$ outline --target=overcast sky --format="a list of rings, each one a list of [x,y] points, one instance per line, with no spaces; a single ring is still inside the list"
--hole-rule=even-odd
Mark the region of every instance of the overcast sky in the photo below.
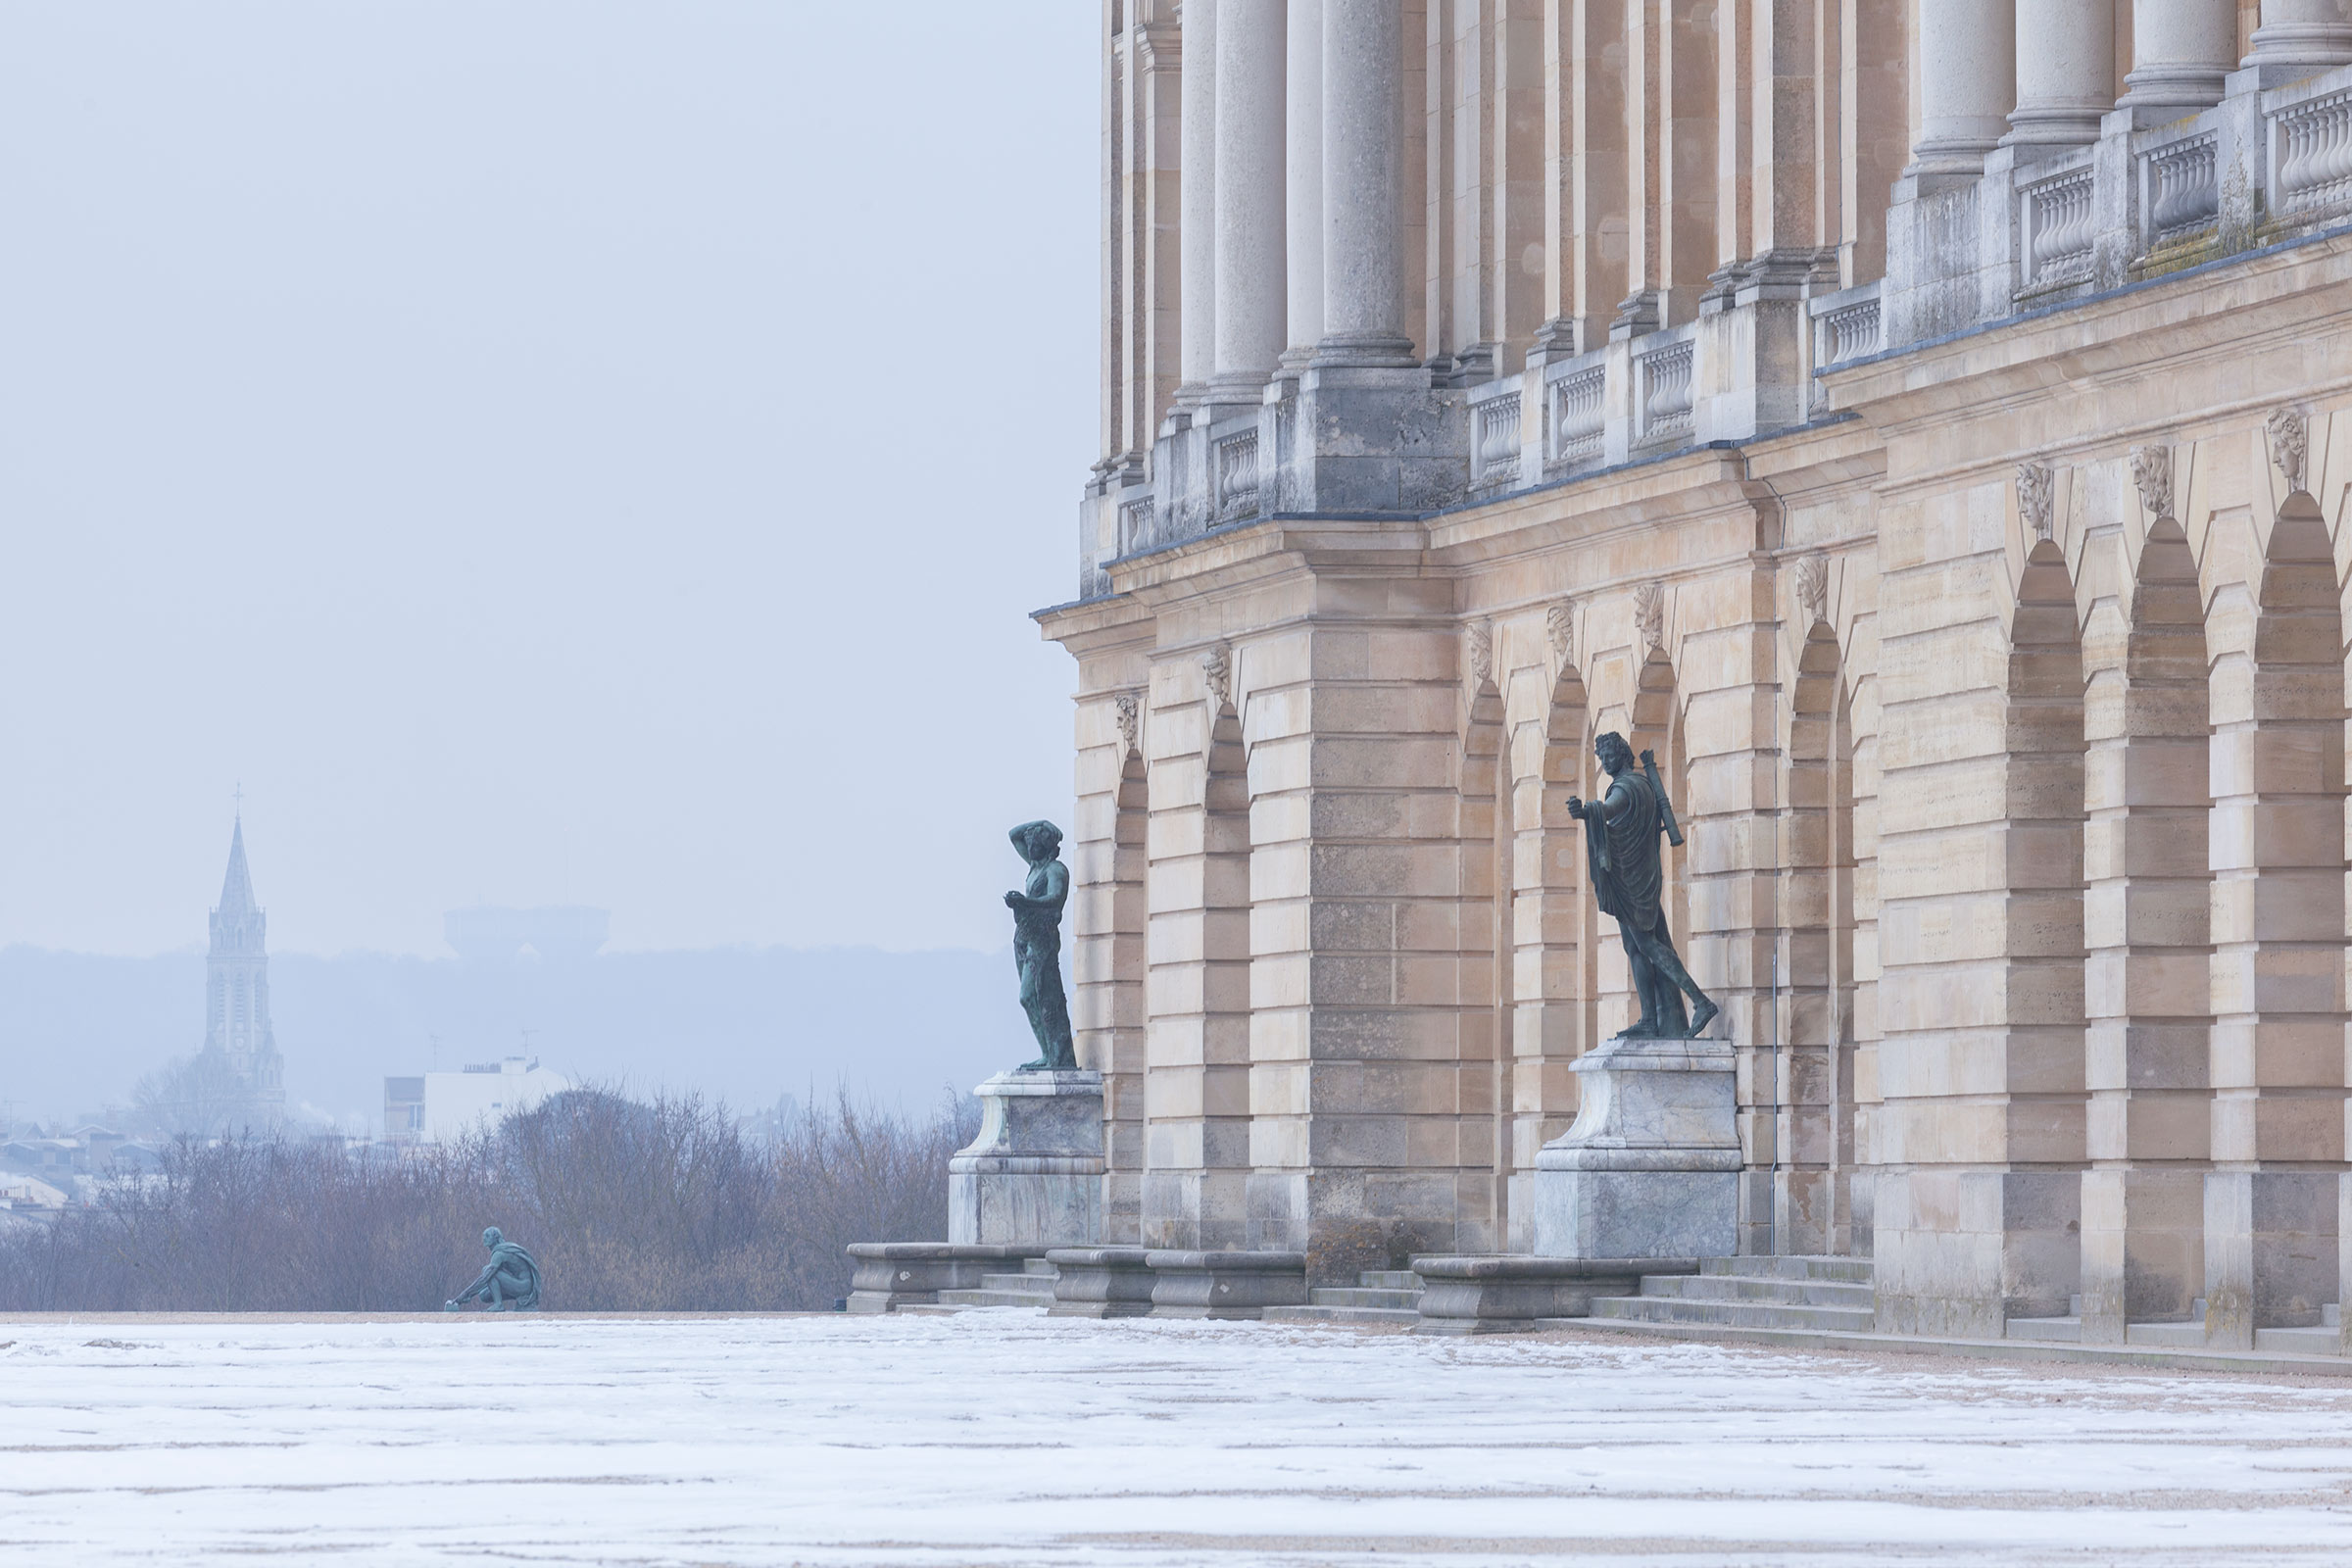
[[[1070,662],[1027,613],[1073,596],[1075,506],[1095,443],[1097,5],[805,4],[781,0],[0,0],[0,942],[135,955],[202,942],[241,780],[252,870],[276,951],[442,953],[442,911],[476,901],[608,906],[615,949],[746,944],[1001,947],[1019,866],[1003,830],[1070,808]]]

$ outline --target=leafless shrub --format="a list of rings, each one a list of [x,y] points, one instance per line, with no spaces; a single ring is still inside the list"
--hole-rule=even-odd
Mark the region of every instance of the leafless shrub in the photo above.
[[[859,1240],[927,1240],[945,1236],[947,1159],[977,1128],[971,1101],[951,1099],[926,1123],[877,1111],[840,1096],[829,1111],[799,1110],[771,1143],[754,1143],[723,1109],[692,1096],[638,1100],[594,1088],[566,1093],[468,1143],[404,1152],[345,1150],[277,1133],[181,1139],[166,1152],[161,1175],[116,1181],[93,1207],[71,1211],[54,1225],[0,1229],[0,1308],[41,1310],[431,1310],[472,1279],[483,1259],[479,1233],[491,1224],[533,1250],[546,1280],[546,1306],[556,1310],[823,1309],[848,1293],[847,1243]]]

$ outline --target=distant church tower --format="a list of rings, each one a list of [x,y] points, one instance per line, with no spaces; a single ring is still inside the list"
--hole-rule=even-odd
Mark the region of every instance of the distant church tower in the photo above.
[[[220,906],[211,913],[205,1054],[220,1054],[261,1105],[277,1106],[283,1104],[282,1061],[274,1043],[270,1014],[266,945],[266,915],[254,900],[239,817],[234,829]]]

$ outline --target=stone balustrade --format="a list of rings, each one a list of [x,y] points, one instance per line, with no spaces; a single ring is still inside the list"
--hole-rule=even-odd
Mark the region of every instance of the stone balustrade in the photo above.
[[[2297,237],[2352,219],[2352,65],[2266,88],[2263,69],[2233,71],[2220,104],[2145,128],[2128,107],[2104,116],[2096,142],[2064,148],[2003,146],[1986,155],[1982,176],[1911,175],[1898,183],[1890,215],[1883,348],[1898,348]],[[1815,364],[1826,367],[1853,357],[1817,338]]]

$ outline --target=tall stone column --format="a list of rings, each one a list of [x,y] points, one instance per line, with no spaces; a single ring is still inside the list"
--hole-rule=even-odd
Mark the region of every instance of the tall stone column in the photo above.
[[[2251,37],[2252,50],[2242,65],[2263,70],[2261,84],[2267,87],[2305,77],[2352,60],[2352,20],[2347,19],[2344,0],[2261,0],[2260,23]]]
[[[1936,4],[1918,8],[1918,46],[1921,127],[1907,175],[1976,175],[1982,172],[1984,156],[2007,130],[2006,117],[2016,101],[2015,63],[2015,16],[2012,0],[1937,0]]]
[[[1323,0],[1288,0],[1285,112],[1285,160],[1288,348],[1283,361],[1293,365],[1306,363],[1323,335]]]
[[[1215,368],[1216,149],[1215,82],[1217,0],[1188,0],[1182,22],[1183,68],[1180,92],[1179,280],[1181,383],[1175,396],[1178,407],[1196,408],[1204,400],[1207,382]]]
[[[1212,402],[1254,402],[1286,345],[1285,275],[1285,0],[1214,0],[1218,14],[1216,53],[1215,162],[1221,175],[1216,184],[1215,322]]]
[[[2101,117],[2115,106],[2113,14],[2109,5],[2079,0],[2015,0],[2016,101],[2002,144],[2020,147],[2069,147],[2097,141]]]
[[[2128,91],[2118,106],[2131,108],[2152,123],[2218,103],[2224,94],[2224,79],[2235,60],[2236,7],[2233,0],[2133,0],[2132,68],[2125,79]],[[2166,111],[2161,118],[2145,112]]]
[[[1402,138],[1399,121],[1402,36],[1401,0],[1323,0],[1323,221],[1324,331],[1316,361],[1327,366],[1408,367],[1414,363],[1411,342],[1402,329]]]

